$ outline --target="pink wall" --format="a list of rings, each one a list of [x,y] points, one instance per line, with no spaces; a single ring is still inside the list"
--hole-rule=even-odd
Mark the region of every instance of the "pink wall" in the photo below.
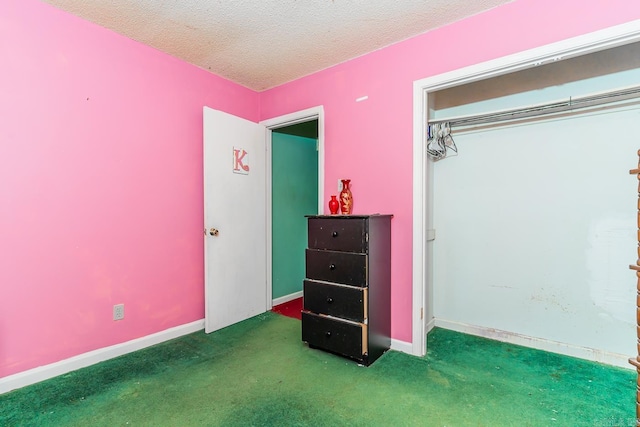
[[[351,178],[355,213],[361,214],[378,212],[394,214],[392,244],[392,336],[403,341],[411,342],[412,274],[412,89],[413,81],[640,18],[640,7],[636,0],[591,1],[586,7],[584,1],[518,0],[488,12],[422,35],[267,91],[261,93],[261,120],[323,104],[325,113],[325,201],[335,192],[338,178]],[[366,102],[354,102],[361,96],[369,96]],[[473,216],[473,207],[469,206],[469,214]]]
[[[34,0],[4,0],[0,2],[0,244],[0,375],[1,377],[204,318],[203,269],[202,105],[207,105],[257,122],[260,95],[209,73]],[[112,305],[125,302],[125,320],[112,321]]]

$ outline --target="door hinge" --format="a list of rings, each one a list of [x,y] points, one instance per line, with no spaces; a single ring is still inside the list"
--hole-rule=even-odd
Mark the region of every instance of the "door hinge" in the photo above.
[[[424,317],[424,310],[425,309],[421,308],[420,315],[420,316],[421,321]]]

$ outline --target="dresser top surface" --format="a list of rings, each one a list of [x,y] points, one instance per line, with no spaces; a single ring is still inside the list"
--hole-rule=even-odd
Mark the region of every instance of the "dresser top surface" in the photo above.
[[[336,218],[340,219],[349,218],[356,218],[364,219],[374,217],[393,217],[393,215],[391,214],[381,214],[359,215],[343,215],[338,214],[334,215],[305,215],[305,217],[310,218]]]

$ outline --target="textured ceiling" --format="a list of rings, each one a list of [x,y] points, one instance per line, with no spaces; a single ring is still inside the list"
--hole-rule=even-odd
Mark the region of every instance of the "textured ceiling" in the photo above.
[[[205,0],[42,0],[59,8],[252,89],[259,91],[267,89],[430,30],[498,6],[512,0]]]

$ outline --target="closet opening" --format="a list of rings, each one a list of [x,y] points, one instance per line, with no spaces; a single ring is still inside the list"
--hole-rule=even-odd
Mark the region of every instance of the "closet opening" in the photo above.
[[[424,309],[424,319],[414,320],[414,354],[426,351],[426,332],[436,326],[626,367],[628,357],[636,352],[635,276],[628,271],[636,250],[636,184],[627,173],[634,164],[640,131],[640,104],[637,85],[640,75],[640,30],[638,23],[560,43],[443,75],[415,82],[414,130],[414,232],[423,238],[414,243],[414,308]],[[429,126],[434,130],[445,130],[452,142],[442,144],[448,155],[437,160],[427,158]],[[601,97],[616,95],[603,104]],[[583,100],[590,104],[575,108]]]

